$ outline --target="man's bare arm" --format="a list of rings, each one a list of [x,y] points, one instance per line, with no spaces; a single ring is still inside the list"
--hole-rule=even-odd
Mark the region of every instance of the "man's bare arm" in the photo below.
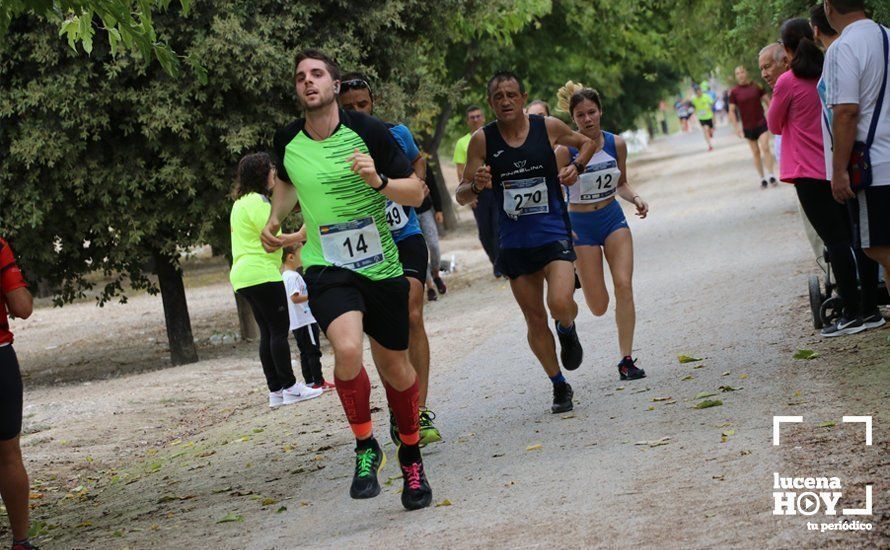
[[[860,113],[859,104],[839,104],[832,106],[833,163],[832,192],[835,200],[840,203],[856,197],[851,188],[848,167],[857,133],[857,129]]]
[[[9,311],[15,318],[26,319],[33,313],[33,298],[29,290],[25,287],[20,287],[4,295],[5,300]]]
[[[556,144],[568,147],[574,147],[580,151],[574,163],[584,166],[588,163],[595,153],[597,145],[594,141],[580,133],[573,131],[562,121],[554,117],[546,117],[545,121],[551,144]],[[576,181],[579,174],[575,164],[571,164],[560,170],[560,182],[567,185],[571,185]]]

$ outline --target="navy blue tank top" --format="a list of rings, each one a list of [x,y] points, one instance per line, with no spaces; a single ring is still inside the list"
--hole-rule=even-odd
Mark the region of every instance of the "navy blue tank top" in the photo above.
[[[499,248],[508,249],[538,247],[562,240],[571,240],[570,224],[562,190],[558,180],[557,162],[550,144],[544,117],[529,114],[530,129],[525,142],[519,147],[511,147],[504,141],[495,121],[483,127],[486,140],[486,164],[491,167],[492,187],[495,201],[499,211]]]

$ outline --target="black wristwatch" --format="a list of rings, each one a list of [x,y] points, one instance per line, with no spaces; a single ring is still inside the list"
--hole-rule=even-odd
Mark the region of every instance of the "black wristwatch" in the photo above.
[[[378,174],[379,177],[381,181],[382,182],[380,186],[371,188],[379,192],[383,190],[388,184],[389,183],[389,179],[386,175],[382,174]]]
[[[572,165],[576,167],[577,172],[579,175],[583,173],[586,167],[576,160],[571,163]]]

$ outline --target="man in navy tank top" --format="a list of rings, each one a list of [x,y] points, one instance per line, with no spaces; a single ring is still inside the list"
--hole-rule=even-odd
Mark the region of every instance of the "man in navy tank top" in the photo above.
[[[509,278],[513,294],[526,319],[529,345],[553,384],[553,413],[571,411],[573,391],[561,372],[554,340],[548,324],[548,313],[555,321],[557,335],[560,341],[562,366],[568,370],[576,370],[582,362],[583,352],[574,323],[578,308],[574,300],[575,280],[573,263],[576,257],[572,244],[571,228],[561,185],[573,185],[596,150],[595,142],[571,129],[559,119],[525,114],[524,108],[528,98],[521,81],[513,72],[497,72],[487,84],[488,102],[497,119],[475,133],[470,140],[464,177],[456,193],[457,201],[462,205],[470,203],[485,189],[491,189],[499,208],[499,246],[498,269]],[[573,163],[559,171],[553,149],[556,144],[577,148],[580,153]]]

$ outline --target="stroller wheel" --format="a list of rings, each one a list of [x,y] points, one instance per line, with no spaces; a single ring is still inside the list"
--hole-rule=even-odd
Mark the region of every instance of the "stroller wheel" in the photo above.
[[[824,326],[828,326],[832,324],[841,316],[843,309],[843,303],[839,296],[832,296],[823,302],[820,309],[820,314],[821,320]]]
[[[821,287],[819,279],[816,275],[811,275],[808,280],[809,296],[811,310],[814,328],[818,330],[822,329],[824,325],[822,319],[821,310],[823,301],[821,291]]]

